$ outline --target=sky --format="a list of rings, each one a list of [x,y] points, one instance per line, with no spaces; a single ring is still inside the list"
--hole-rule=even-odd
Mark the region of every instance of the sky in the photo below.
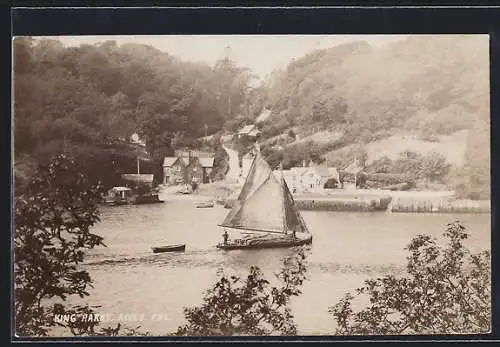
[[[205,62],[212,66],[219,59],[227,53],[239,66],[249,68],[261,78],[264,78],[275,69],[285,68],[292,59],[300,57],[315,49],[326,49],[349,41],[365,40],[376,47],[407,37],[402,35],[219,35],[215,36],[203,35],[166,35],[162,36],[67,36],[51,37],[58,39],[67,46],[77,46],[81,44],[92,44],[109,40],[115,40],[118,44],[129,43],[135,43],[151,45],[160,50],[188,61]],[[230,52],[225,48],[230,46]]]

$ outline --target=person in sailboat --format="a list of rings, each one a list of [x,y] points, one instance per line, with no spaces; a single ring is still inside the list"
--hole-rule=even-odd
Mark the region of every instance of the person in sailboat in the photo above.
[[[228,238],[229,236],[227,230],[224,230],[223,239],[225,240],[223,241],[225,246],[226,245],[228,244]]]
[[[231,241],[218,244],[217,247],[227,250],[238,249],[292,247],[312,243],[312,238],[304,221],[294,203],[292,195],[282,174],[280,179],[275,176],[272,169],[259,153],[258,144],[255,149],[256,154],[245,182],[234,205],[222,223],[218,225],[224,228],[224,235],[227,228],[245,230],[244,234],[253,234],[242,239],[238,238]]]

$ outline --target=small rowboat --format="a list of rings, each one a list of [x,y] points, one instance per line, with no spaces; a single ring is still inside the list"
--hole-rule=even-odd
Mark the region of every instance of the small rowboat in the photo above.
[[[212,201],[207,201],[203,202],[197,202],[193,205],[197,208],[210,208],[214,207],[214,202]]]
[[[171,252],[184,252],[186,247],[185,244],[181,244],[177,245],[172,245],[156,247],[152,247],[152,249],[154,253]]]

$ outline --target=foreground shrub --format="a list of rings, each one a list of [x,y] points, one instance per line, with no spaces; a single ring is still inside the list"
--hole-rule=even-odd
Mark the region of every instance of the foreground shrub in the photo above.
[[[185,316],[188,322],[187,324],[178,328],[177,335],[185,336],[242,335],[294,335],[298,332],[289,306],[290,298],[301,294],[300,288],[305,278],[305,254],[301,249],[296,255],[286,258],[283,263],[283,268],[276,276],[281,282],[281,286],[277,287],[271,285],[257,266],[251,266],[247,277],[243,279],[238,276],[228,276],[223,274],[215,285],[207,291],[201,306],[185,309]]]
[[[468,236],[464,227],[458,222],[449,224],[444,235],[449,241],[445,247],[440,246],[435,239],[421,234],[413,239],[406,248],[411,253],[408,257],[407,274],[399,277],[390,275],[380,278],[367,280],[363,287],[357,289],[355,296],[349,293],[329,310],[337,322],[336,334],[345,335],[430,334],[485,333],[490,330],[491,308],[490,265],[490,255],[488,250],[474,255],[462,243]],[[363,310],[355,312],[353,306],[357,299],[370,301]]]

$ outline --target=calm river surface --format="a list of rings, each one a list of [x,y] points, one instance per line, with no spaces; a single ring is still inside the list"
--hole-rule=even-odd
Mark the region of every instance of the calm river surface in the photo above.
[[[101,221],[94,229],[96,233],[104,237],[107,248],[100,247],[89,252],[85,266],[94,281],[94,287],[85,301],[93,305],[102,305],[98,312],[114,314],[144,314],[144,321],[123,323],[132,327],[139,326],[155,335],[161,335],[173,331],[184,322],[183,307],[197,305],[201,302],[204,291],[217,281],[217,272],[223,270],[229,273],[243,273],[253,264],[260,266],[267,275],[271,276],[280,269],[283,256],[292,254],[293,249],[255,250],[225,252],[214,248],[221,239],[222,230],[217,226],[229,211],[218,205],[211,209],[195,209],[191,198],[181,199],[177,198],[158,205],[104,207],[101,211]],[[308,250],[308,279],[303,288],[303,295],[293,299],[292,306],[300,334],[331,334],[334,328],[334,321],[328,313],[328,307],[334,304],[348,291],[355,290],[365,279],[404,270],[406,253],[404,248],[413,236],[422,233],[431,234],[440,238],[446,223],[460,219],[472,235],[467,244],[474,250],[490,249],[490,215],[425,215],[304,211],[303,216],[313,235],[313,243]],[[150,250],[153,245],[186,243],[186,253],[171,253],[155,254]]]

